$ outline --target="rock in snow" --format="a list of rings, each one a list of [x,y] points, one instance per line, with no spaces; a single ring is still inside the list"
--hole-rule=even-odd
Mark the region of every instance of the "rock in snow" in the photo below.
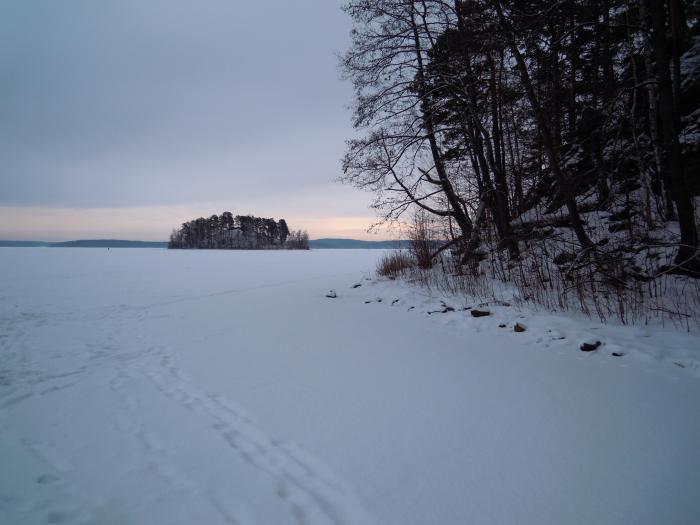
[[[600,347],[602,343],[599,341],[595,341],[593,342],[585,342],[581,344],[580,349],[581,351],[586,352],[591,352],[596,350]]]

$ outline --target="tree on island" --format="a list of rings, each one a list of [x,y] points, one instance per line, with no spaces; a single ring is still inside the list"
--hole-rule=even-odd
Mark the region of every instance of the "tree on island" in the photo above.
[[[290,232],[287,222],[283,219],[276,221],[271,218],[261,218],[250,215],[238,215],[234,217],[231,212],[225,211],[219,216],[213,215],[207,219],[202,217],[183,223],[179,229],[173,230],[167,247],[171,249],[309,249],[309,237],[306,231],[299,230]]]
[[[297,230],[289,233],[289,236],[286,244],[288,248],[293,249],[309,249],[309,239],[307,231]]]

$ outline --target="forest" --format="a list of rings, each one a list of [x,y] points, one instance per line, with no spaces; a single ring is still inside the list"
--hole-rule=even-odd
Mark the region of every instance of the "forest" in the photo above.
[[[351,0],[343,8],[353,21],[352,44],[340,60],[344,76],[354,87],[353,124],[358,134],[347,142],[343,181],[374,192],[374,206],[384,223],[409,224],[414,236],[433,238],[421,266],[430,266],[447,254],[458,273],[488,273],[522,287],[554,287],[594,296],[601,290],[648,294],[655,279],[671,274],[700,278],[696,208],[700,187],[700,34],[698,6],[678,0],[515,1],[497,0]]]
[[[298,230],[294,231],[289,229],[285,219],[276,220],[269,218],[261,218],[250,215],[234,215],[230,212],[226,211],[219,215],[215,214],[208,218],[201,217],[182,224],[181,228],[172,232],[168,245],[171,249],[309,249],[309,237],[306,231]]]

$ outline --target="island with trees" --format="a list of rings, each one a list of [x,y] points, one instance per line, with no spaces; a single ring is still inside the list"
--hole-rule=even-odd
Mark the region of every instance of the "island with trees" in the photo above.
[[[309,249],[309,237],[307,231],[297,230],[290,230],[284,218],[277,221],[270,218],[261,218],[250,215],[234,215],[230,212],[226,211],[219,215],[215,214],[208,218],[201,217],[184,223],[180,228],[172,232],[168,245],[168,249]]]

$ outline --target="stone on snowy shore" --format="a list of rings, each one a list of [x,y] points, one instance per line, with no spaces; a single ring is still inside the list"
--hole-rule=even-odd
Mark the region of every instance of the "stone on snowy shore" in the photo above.
[[[491,312],[486,310],[479,310],[474,309],[470,310],[472,317],[473,317],[477,318],[491,315]]]
[[[602,343],[600,341],[597,341],[593,342],[585,342],[580,346],[580,350],[584,352],[591,352],[596,350],[600,347]]]

